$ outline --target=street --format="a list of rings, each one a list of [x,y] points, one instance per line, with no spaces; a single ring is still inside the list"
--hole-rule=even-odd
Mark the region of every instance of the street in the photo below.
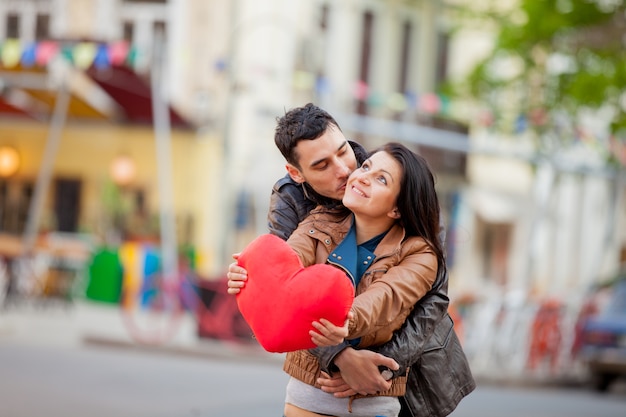
[[[238,416],[280,416],[282,412],[283,391],[287,378],[275,361],[267,364],[243,362],[239,364],[230,361],[210,360],[174,355],[146,354],[126,349],[88,347],[84,349],[48,348],[0,345],[0,417],[58,417],[79,416],[102,417],[120,416],[129,417]]]
[[[0,343],[0,417],[56,417],[79,416],[102,417],[118,416],[131,417],[180,417],[189,416],[276,417],[282,415],[283,393],[287,378],[277,361],[217,359],[150,352],[133,349],[88,345],[75,347],[37,346],[15,343]],[[546,387],[529,388],[498,386],[479,384],[477,390],[461,402],[451,417],[528,417],[623,417],[626,409],[626,390],[621,386],[606,395],[601,395],[581,387],[566,388]]]

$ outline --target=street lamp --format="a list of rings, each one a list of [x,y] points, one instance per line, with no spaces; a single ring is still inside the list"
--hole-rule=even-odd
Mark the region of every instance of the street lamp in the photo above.
[[[19,154],[16,149],[10,146],[0,146],[0,177],[7,178],[15,174],[18,170],[20,166],[20,158]]]
[[[130,156],[126,155],[119,155],[112,160],[110,167],[110,174],[115,184],[122,186],[127,185],[134,179],[135,175],[135,164],[133,160]]]

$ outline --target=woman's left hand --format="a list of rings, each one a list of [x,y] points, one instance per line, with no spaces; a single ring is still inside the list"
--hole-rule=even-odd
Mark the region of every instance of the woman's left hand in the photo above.
[[[319,347],[332,346],[342,343],[348,336],[348,325],[350,320],[353,316],[352,312],[350,312],[343,326],[337,326],[325,319],[321,319],[312,323],[312,325],[318,332],[311,330],[309,333],[313,342]]]

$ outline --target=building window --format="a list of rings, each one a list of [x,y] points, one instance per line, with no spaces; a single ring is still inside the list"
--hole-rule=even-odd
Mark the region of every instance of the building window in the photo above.
[[[79,211],[81,200],[81,181],[77,179],[57,179],[55,183],[54,206],[54,210],[56,218],[57,230],[61,232],[77,232],[78,228],[79,215]]]
[[[160,33],[162,41],[163,40],[167,40],[167,26],[165,22],[163,21],[155,21],[153,24],[153,33],[155,36]]]
[[[20,35],[20,31],[19,29],[20,23],[20,19],[18,15],[13,13],[7,15],[6,22],[6,38],[12,39],[18,39]]]
[[[133,44],[134,32],[134,26],[132,22],[127,21],[123,23],[123,39],[129,43],[129,44]]]
[[[30,182],[10,181],[4,182],[3,180],[0,184],[0,231],[13,234],[20,234],[24,232],[28,214],[34,189],[34,185]]]
[[[372,47],[372,40],[374,16],[370,11],[363,14],[362,30],[361,53],[360,64],[359,79],[366,87],[369,83],[370,63],[370,59]],[[357,113],[364,115],[367,113],[367,97],[360,97],[357,106]]]
[[[412,26],[411,22],[406,21],[402,28],[402,33],[400,61],[400,68],[398,90],[399,92],[404,93],[408,90],[408,75],[410,60],[411,41],[412,31]]]
[[[321,32],[325,32],[326,31],[328,27],[329,13],[329,6],[325,3],[321,8],[320,12],[319,27]]]
[[[450,38],[447,33],[438,33],[437,51],[437,55],[436,70],[435,76],[436,76],[435,82],[437,87],[441,85],[445,81],[447,77],[448,63],[448,58],[449,44]]]
[[[36,40],[42,40],[50,38],[50,16],[47,14],[38,14],[36,18]]]

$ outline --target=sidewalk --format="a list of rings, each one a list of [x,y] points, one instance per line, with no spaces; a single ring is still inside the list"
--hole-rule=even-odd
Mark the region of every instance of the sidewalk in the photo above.
[[[246,361],[283,361],[283,355],[272,354],[265,351],[258,345],[253,343],[249,344],[197,337],[196,318],[190,313],[184,313],[176,323],[175,332],[167,342],[151,344],[138,342],[131,337],[131,332],[125,323],[121,308],[117,305],[95,302],[87,300],[75,300],[72,304],[54,303],[45,303],[35,304],[28,300],[23,303],[0,311],[0,344],[9,343],[13,344],[73,348],[94,346],[131,349],[154,353],[186,355],[191,356]]]

